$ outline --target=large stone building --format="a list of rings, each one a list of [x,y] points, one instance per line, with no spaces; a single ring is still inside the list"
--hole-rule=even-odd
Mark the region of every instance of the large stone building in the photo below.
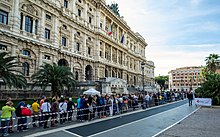
[[[196,89],[200,86],[202,82],[201,73],[203,66],[197,67],[191,66],[193,67],[188,67],[178,68],[169,72],[169,89],[173,91],[184,91],[186,92],[190,90],[191,89],[195,90]]]
[[[71,71],[75,73],[76,80],[81,81],[94,81],[106,77],[113,77],[122,79],[127,81],[127,86],[133,86],[138,87],[142,86],[142,74],[141,63],[145,61],[145,67],[144,72],[146,85],[153,85],[154,81],[154,62],[146,60],[145,52],[147,44],[144,38],[138,33],[134,33],[123,19],[123,18],[113,12],[106,3],[105,0],[0,0],[0,52],[4,51],[8,52],[13,56],[17,56],[19,61],[23,66],[22,71],[26,78],[30,80],[31,75],[37,71],[38,69],[44,62],[49,63],[55,62],[61,65],[65,65],[70,67]]]

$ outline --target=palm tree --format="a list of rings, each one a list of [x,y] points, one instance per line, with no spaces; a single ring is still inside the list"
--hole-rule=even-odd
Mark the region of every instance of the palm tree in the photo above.
[[[43,66],[41,66],[39,70],[33,75],[32,76],[32,81],[34,82],[33,87],[37,85],[41,85],[43,87],[43,91],[49,84],[51,84],[52,96],[60,95],[60,90],[64,90],[64,86],[65,87],[69,90],[73,89],[75,86],[75,81],[73,73],[71,72],[69,67],[63,66],[58,66],[56,63],[50,64],[45,63]]]
[[[2,79],[5,84],[10,88],[13,86],[13,87],[20,88],[26,88],[27,84],[27,82],[23,75],[22,74],[19,70],[16,69],[19,67],[20,67],[18,62],[15,61],[16,57],[14,56],[8,56],[8,53],[4,52],[3,52],[1,53],[0,54],[0,79]]]
[[[220,63],[220,59],[219,61],[220,56],[217,54],[210,54],[207,58],[206,56],[205,62],[206,60],[207,71],[215,72]]]

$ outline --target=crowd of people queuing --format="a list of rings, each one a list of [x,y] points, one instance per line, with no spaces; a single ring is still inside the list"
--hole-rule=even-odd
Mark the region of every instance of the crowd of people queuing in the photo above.
[[[145,109],[153,105],[157,106],[165,103],[186,98],[186,94],[183,92],[165,92],[151,93],[145,92],[147,93],[122,94],[102,94],[101,96],[97,95],[81,95],[74,103],[71,98],[65,98],[62,96],[60,97],[56,96],[51,99],[46,98],[48,97],[43,96],[40,100],[34,99],[34,103],[31,105],[26,104],[27,99],[22,99],[15,108],[11,99],[12,98],[8,98],[4,107],[2,107],[1,124],[2,136],[6,136],[10,133],[13,133],[12,129],[13,125],[13,119],[17,119],[17,132],[27,131],[29,124],[30,124],[34,127],[38,127],[49,128],[48,122],[50,122],[51,127],[56,127],[58,123],[62,124],[68,121],[76,120],[81,121],[88,121],[92,120],[96,118],[104,118],[108,116],[118,115],[119,114],[124,113],[130,110],[134,110],[138,108]],[[12,118],[12,113],[15,111],[16,117]],[[28,118],[32,118],[31,123],[28,124]]]

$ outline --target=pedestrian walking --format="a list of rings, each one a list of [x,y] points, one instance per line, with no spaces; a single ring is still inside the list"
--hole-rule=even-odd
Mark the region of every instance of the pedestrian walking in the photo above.
[[[187,97],[189,102],[189,106],[192,106],[193,95],[192,91],[190,91],[187,93]]]

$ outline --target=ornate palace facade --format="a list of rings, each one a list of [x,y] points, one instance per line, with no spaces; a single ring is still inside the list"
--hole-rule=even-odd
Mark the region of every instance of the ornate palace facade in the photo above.
[[[137,87],[142,86],[142,74],[141,63],[145,61],[145,67],[144,72],[146,85],[153,85],[154,81],[154,62],[146,60],[145,51],[147,44],[142,36],[138,33],[134,33],[122,18],[114,13],[106,4],[104,0],[0,0],[0,52],[4,51],[8,52],[13,56],[17,56],[19,61],[23,66],[22,71],[27,79],[30,79],[31,75],[45,62],[50,63],[54,62],[60,65],[65,65],[70,67],[71,71],[75,73],[76,80],[81,81],[93,81],[105,77],[114,77],[126,80],[128,85]]]

